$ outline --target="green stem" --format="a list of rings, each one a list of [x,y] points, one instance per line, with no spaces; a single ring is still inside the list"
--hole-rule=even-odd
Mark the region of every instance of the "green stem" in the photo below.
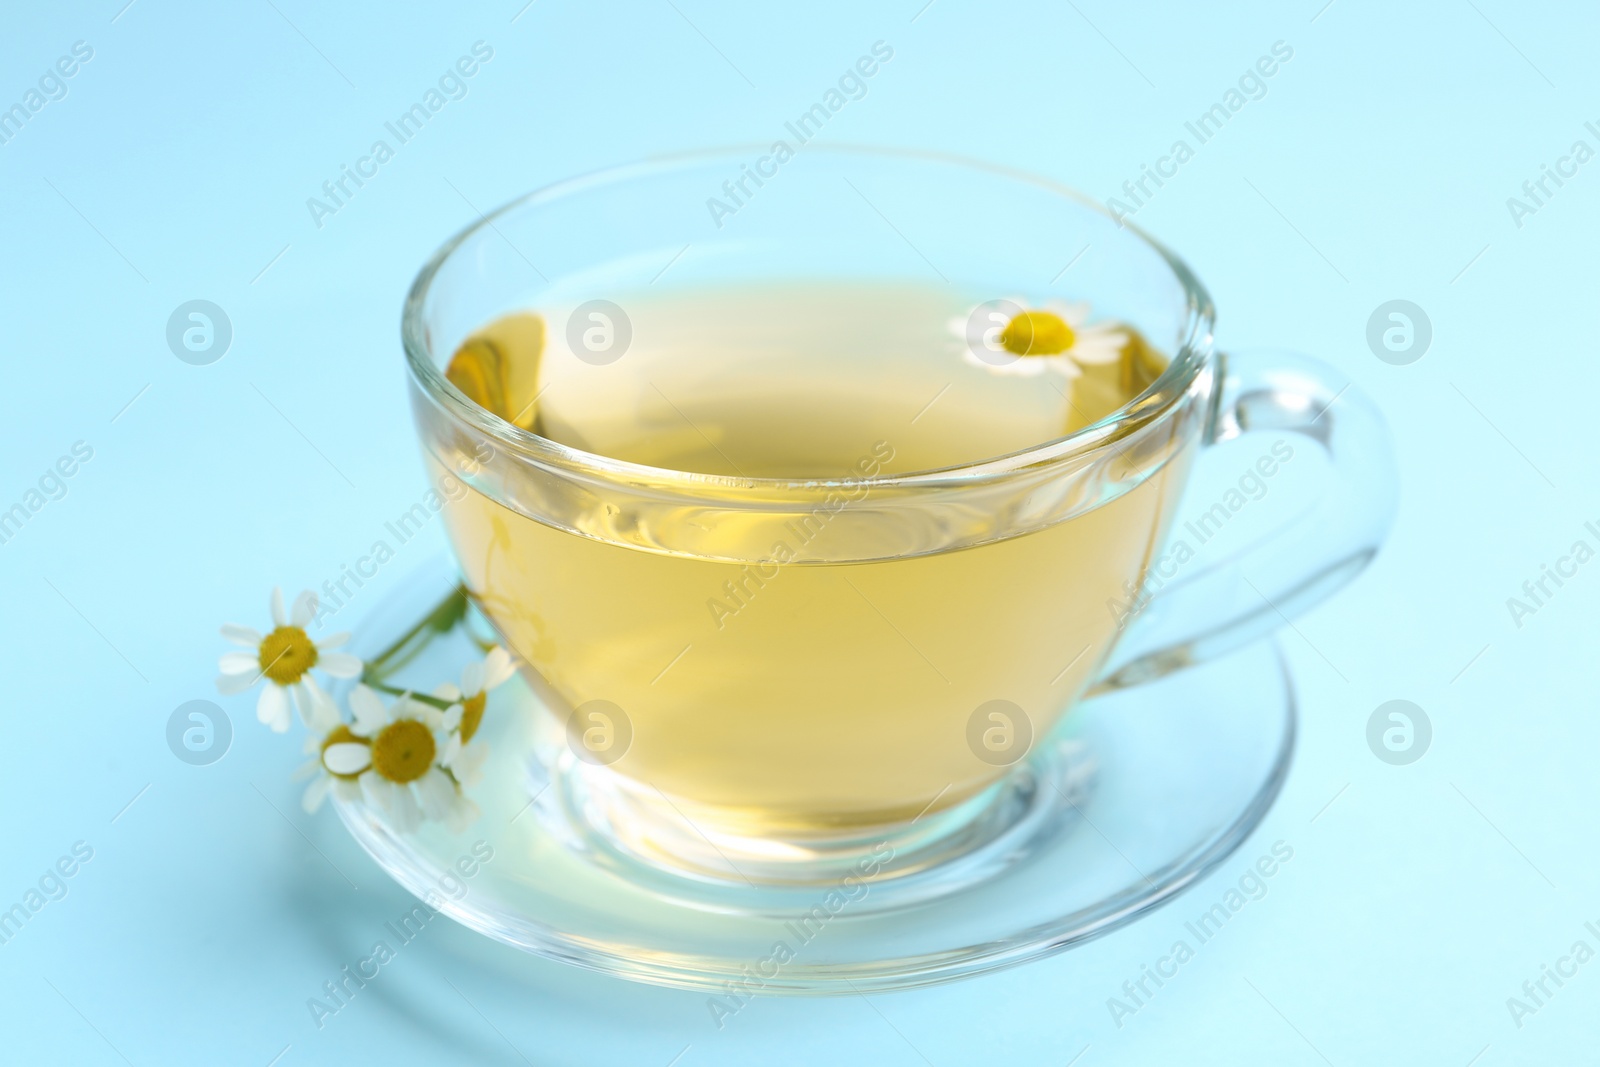
[[[435,633],[445,633],[459,624],[464,617],[469,603],[467,590],[464,584],[459,584],[421,620],[381,652],[364,664],[362,682],[371,684],[391,674],[410,661],[424,648]],[[398,664],[389,661],[402,652],[406,653]],[[425,635],[426,639],[418,641],[419,637]]]
[[[452,706],[452,702],[427,694],[420,693],[391,686],[375,681],[365,682],[370,687],[386,694],[397,696],[407,696],[411,699],[434,707],[440,710],[447,710]]]

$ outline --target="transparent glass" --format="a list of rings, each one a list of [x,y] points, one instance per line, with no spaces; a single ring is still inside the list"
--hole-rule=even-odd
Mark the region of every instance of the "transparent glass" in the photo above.
[[[1026,817],[1048,743],[1084,696],[1146,682],[1254,639],[1347,582],[1375,551],[1393,509],[1394,479],[1382,423],[1368,403],[1327,368],[1300,357],[1240,360],[1213,350],[1211,300],[1186,267],[1156,242],[1060,185],[1007,170],[929,154],[807,146],[746,192],[732,218],[707,208],[765,152],[754,148],[675,157],[568,181],[513,202],[459,234],[424,268],[407,299],[402,326],[416,420],[433,480],[461,477],[469,493],[444,511],[468,591],[514,652],[547,715],[567,731],[570,750],[546,764],[579,836],[599,853],[704,881],[779,886],[826,884],[888,849],[885,878],[942,872],[946,887],[992,876],[992,866],[970,861]],[[1171,361],[1134,400],[1075,432],[957,466],[903,473],[786,478],[719,475],[649,466],[564,445],[482,409],[446,379],[443,367],[464,340],[491,320],[526,309],[600,302],[733,285],[877,284],[936,280],[949,288],[1032,304],[1067,295],[1136,330]],[[1224,565],[1167,586],[1131,626],[1107,605],[1140,593],[1197,456],[1209,444],[1261,427],[1301,435],[1329,455],[1329,486],[1315,515]],[[765,611],[758,626],[721,626],[705,605],[729,588]],[[613,363],[594,366],[582,403],[629,405]],[[919,398],[862,429],[863,454],[905,432]],[[753,353],[749,365],[719,367],[716,387],[763,391],[762,366]],[[677,380],[661,396],[684,400]]]
[[[488,938],[547,958],[632,980],[701,990],[714,1020],[737,1012],[752,994],[849,995],[949,981],[1062,952],[1129,922],[1194,885],[1250,837],[1276,797],[1290,766],[1296,723],[1291,683],[1270,642],[1257,642],[1226,656],[1082,702],[1009,776],[1001,798],[976,821],[960,856],[910,873],[903,868],[904,834],[882,841],[866,866],[803,885],[696,876],[616,850],[610,837],[594,831],[565,759],[570,753],[564,725],[523,676],[493,691],[479,735],[489,746],[482,781],[469,790],[483,817],[461,834],[438,822],[399,830],[375,807],[334,797],[340,819],[381,868],[418,898]],[[451,560],[438,559],[410,577],[359,621],[351,648],[363,658],[388,647],[457,587],[459,573]],[[475,609],[447,633],[428,628],[387,683],[426,689],[481,659],[489,625]],[[484,956],[484,967],[525,981],[535,997],[553,978],[498,954]],[[468,882],[460,877],[462,857],[493,855]]]

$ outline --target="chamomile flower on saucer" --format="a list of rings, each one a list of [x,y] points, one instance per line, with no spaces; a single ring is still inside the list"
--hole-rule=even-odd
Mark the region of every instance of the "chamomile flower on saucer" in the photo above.
[[[363,796],[402,832],[414,831],[423,819],[446,820],[456,825],[469,814],[471,802],[462,797],[456,782],[439,766],[438,757],[446,742],[441,711],[403,695],[387,708],[374,690],[358,684],[348,699],[355,720],[350,732],[368,743],[369,755],[367,766],[357,773]]]
[[[220,630],[225,639],[252,651],[229,652],[220,657],[217,687],[222,694],[242,693],[260,681],[266,681],[257,704],[257,718],[277,733],[288,731],[291,697],[309,726],[312,720],[314,703],[322,692],[309,673],[314,667],[337,679],[358,677],[363,665],[357,657],[334,650],[350,636],[342,632],[314,642],[304,629],[316,615],[317,597],[307,590],[296,598],[290,612],[285,611],[281,588],[273,588],[271,610],[274,628],[264,635],[252,628],[226,623]]]
[[[307,724],[312,732],[305,743],[304,752],[311,757],[295,774],[296,779],[312,778],[302,798],[302,806],[307,813],[315,813],[331,791],[345,801],[360,799],[359,775],[370,765],[370,745],[367,739],[355,735],[341,718],[337,707],[332,698],[319,690],[313,693]]]
[[[1035,376],[1050,370],[1070,379],[1080,377],[1083,367],[1110,364],[1120,359],[1129,335],[1111,322],[1090,323],[1091,307],[1087,302],[1049,302],[1041,308],[1028,309],[1022,300],[996,300],[976,308],[966,319],[953,321],[949,326],[964,342],[964,361],[999,375]]]
[[[443,725],[449,736],[440,760],[461,784],[471,786],[481,780],[483,763],[489,751],[486,742],[473,740],[481,724],[489,692],[509,679],[516,672],[511,656],[504,648],[494,647],[482,660],[467,665],[463,670],[459,687],[449,683],[438,686],[433,695],[452,704],[444,714]]]
[[[302,769],[298,776],[312,778],[302,798],[302,807],[309,814],[318,810],[331,791],[343,801],[360,800],[363,794],[359,776],[371,766],[371,745],[368,739],[356,735],[347,723],[339,722],[325,734],[309,736],[305,747],[307,754],[313,757]]]

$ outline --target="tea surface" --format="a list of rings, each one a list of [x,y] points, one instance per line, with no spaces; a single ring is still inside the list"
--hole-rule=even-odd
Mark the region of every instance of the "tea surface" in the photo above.
[[[973,316],[977,301],[945,288],[884,284],[731,288],[644,296],[624,301],[626,320],[599,310],[575,315],[567,308],[507,315],[469,337],[447,366],[450,379],[486,409],[553,440],[612,458],[707,474],[813,478],[848,472],[876,440],[894,444],[897,472],[953,466],[1022,450],[1082,428],[1104,417],[1146,388],[1165,368],[1166,360],[1129,328],[1091,319],[1064,354],[1015,355],[1004,348],[981,360],[967,335],[984,331],[1016,350],[1055,349],[1065,338],[1047,334],[1047,322],[1072,306],[1045,307],[1039,325],[1007,333],[1005,314]],[[1121,346],[1104,343],[1108,331],[1123,339]]]

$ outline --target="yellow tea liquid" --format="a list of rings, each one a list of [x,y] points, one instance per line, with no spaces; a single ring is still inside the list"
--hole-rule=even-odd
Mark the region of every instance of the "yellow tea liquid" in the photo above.
[[[1126,599],[1125,583],[1139,581],[1175,504],[1190,449],[1136,487],[1086,513],[1040,530],[956,550],[940,549],[937,531],[890,559],[870,532],[825,514],[785,525],[776,538],[801,559],[785,563],[779,543],[749,559],[731,560],[639,547],[556,528],[473,491],[446,510],[449,531],[468,584],[515,651],[571,706],[602,699],[620,707],[631,722],[632,743],[612,768],[753,836],[818,832],[901,820],[969,798],[1006,770],[977,756],[969,742],[969,722],[978,706],[997,699],[1020,705],[1039,739],[1089,683],[1118,631],[1108,601]],[[1032,377],[1001,373],[965,359],[961,324],[977,302],[952,290],[888,284],[706,290],[623,301],[632,335],[625,353],[602,365],[576,358],[566,308],[535,309],[490,323],[457,351],[447,375],[480,404],[543,436],[599,454],[651,466],[723,476],[864,479],[966,463],[1031,447],[1097,420],[1148,386],[1165,362],[1131,330],[1120,358],[1071,378],[1050,368]],[[844,509],[871,504],[871,482],[857,482]],[[614,528],[627,517],[609,513],[593,529]]]

